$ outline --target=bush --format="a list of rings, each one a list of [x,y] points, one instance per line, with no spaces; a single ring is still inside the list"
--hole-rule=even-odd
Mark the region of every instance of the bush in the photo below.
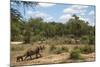
[[[95,44],[95,36],[90,36],[89,39],[89,44]]]
[[[67,47],[63,46],[64,47],[56,47],[56,49],[54,51],[55,54],[60,54],[64,52],[68,52],[69,51]]]
[[[33,42],[40,41],[42,37],[40,35],[36,35],[32,37],[31,38],[32,43]]]
[[[62,49],[59,47],[54,46],[56,45],[51,45],[50,50],[50,52],[54,54],[58,54],[62,53]]]
[[[95,36],[93,35],[86,35],[81,37],[81,42],[84,44],[95,44]]]
[[[52,51],[56,49],[55,45],[51,45],[50,47],[50,51]]]
[[[72,50],[70,54],[70,59],[72,59],[76,60],[81,58],[80,51],[79,49],[74,49],[76,50]]]
[[[52,52],[55,54],[61,54],[62,52],[63,51],[59,48],[55,48],[57,49]]]
[[[90,45],[87,45],[85,46],[81,48],[80,47],[81,52],[86,54],[91,53],[95,51],[95,48],[94,47]]]
[[[69,51],[68,47],[63,46],[62,48],[61,46],[61,50],[64,52],[68,52]]]
[[[76,46],[72,49],[77,50],[75,49],[80,49],[80,47]]]
[[[88,44],[89,42],[89,36],[86,35],[81,37],[81,42],[84,44]]]

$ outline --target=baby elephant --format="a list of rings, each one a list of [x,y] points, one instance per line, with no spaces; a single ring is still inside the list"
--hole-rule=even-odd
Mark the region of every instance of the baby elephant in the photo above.
[[[25,56],[21,55],[16,57],[16,62],[18,62],[23,61],[23,57]]]

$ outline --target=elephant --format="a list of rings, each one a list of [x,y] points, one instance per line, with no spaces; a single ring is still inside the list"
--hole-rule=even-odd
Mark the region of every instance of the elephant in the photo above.
[[[41,52],[45,47],[40,45],[38,47],[37,45],[34,49],[30,49],[26,51],[24,55],[25,59],[23,60],[26,60],[29,56],[31,60],[32,58],[32,56],[35,55],[36,57],[37,58],[42,57]]]
[[[16,62],[18,62],[23,61],[23,57],[25,56],[21,55],[16,57]]]

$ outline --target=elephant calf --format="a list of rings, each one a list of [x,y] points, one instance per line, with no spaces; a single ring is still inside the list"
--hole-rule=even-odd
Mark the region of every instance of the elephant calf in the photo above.
[[[16,62],[24,61],[23,60],[23,55],[18,56],[16,58]]]

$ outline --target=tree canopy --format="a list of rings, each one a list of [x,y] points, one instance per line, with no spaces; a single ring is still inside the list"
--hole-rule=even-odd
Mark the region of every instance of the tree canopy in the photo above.
[[[95,42],[95,26],[92,26],[88,24],[89,23],[85,21],[80,19],[80,17],[78,17],[78,16],[74,14],[74,15],[71,16],[74,18],[70,18],[67,22],[67,19],[65,24],[56,22],[45,22],[44,23],[43,18],[39,17],[41,18],[31,18],[27,21],[23,20],[23,16],[22,15],[18,10],[13,7],[11,7],[11,41],[24,41],[26,43],[30,43],[31,41],[35,41],[40,40],[44,38],[52,38],[56,36],[60,37],[64,36],[67,37],[71,35],[75,38],[81,39],[84,40],[84,38],[89,40],[89,43],[92,44]],[[25,8],[26,8],[38,5],[38,3],[29,2],[21,1],[15,1],[17,2],[13,2],[16,3],[18,5],[25,6]]]

